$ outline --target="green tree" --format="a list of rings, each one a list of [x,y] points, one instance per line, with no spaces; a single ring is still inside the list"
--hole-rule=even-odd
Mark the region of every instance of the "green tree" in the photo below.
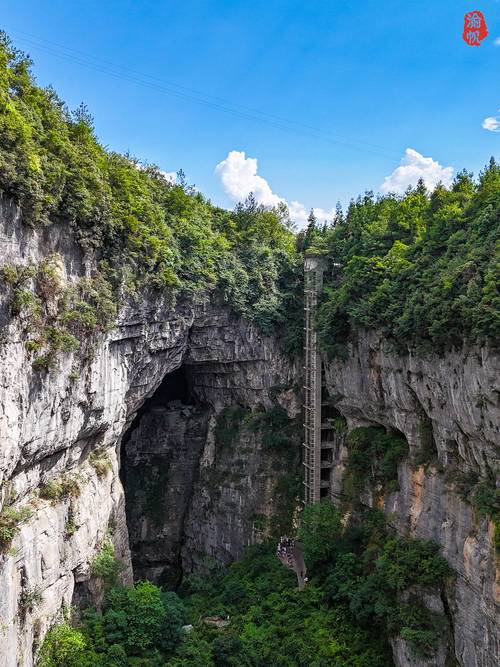
[[[305,251],[312,246],[313,246],[317,231],[317,219],[312,208],[307,219],[307,226],[304,238],[303,247]]]
[[[94,667],[97,663],[97,657],[91,652],[87,650],[87,644],[82,633],[78,630],[65,623],[53,627],[47,634],[40,652],[38,662],[39,667]]]
[[[104,627],[108,641],[115,643],[123,643],[128,655],[142,655],[153,648],[157,648],[167,653],[172,651],[180,636],[183,617],[182,605],[175,594],[162,594],[159,588],[150,582],[144,581],[131,588],[114,588],[108,593],[107,608],[103,616]]]
[[[314,569],[327,563],[334,555],[336,551],[336,540],[340,537],[342,530],[341,517],[339,512],[333,505],[330,499],[326,498],[319,502],[305,507],[301,520],[298,537],[303,548],[306,565],[309,572],[314,572]]]

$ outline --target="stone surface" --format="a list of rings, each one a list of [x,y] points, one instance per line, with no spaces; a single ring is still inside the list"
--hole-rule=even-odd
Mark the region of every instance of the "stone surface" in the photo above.
[[[122,298],[115,328],[78,352],[61,355],[57,368],[46,374],[34,370],[25,346],[26,335],[18,319],[10,317],[8,291],[0,284],[0,502],[32,506],[33,516],[21,526],[9,552],[0,556],[0,642],[9,649],[0,653],[0,667],[32,667],[34,650],[48,628],[72,600],[75,587],[89,583],[90,564],[109,533],[131,576],[125,500],[119,474],[122,443],[132,470],[157,474],[167,463],[171,479],[161,500],[161,526],[157,532],[149,517],[134,516],[131,525],[133,552],[145,554],[147,571],[159,576],[158,567],[176,576],[180,566],[187,570],[207,567],[206,556],[226,564],[239,555],[246,544],[261,537],[276,511],[276,485],[280,461],[264,448],[261,436],[243,424],[235,446],[223,450],[213,436],[217,417],[226,407],[239,405],[255,412],[281,404],[293,418],[301,410],[294,385],[301,384],[300,367],[291,365],[281,354],[277,341],[264,336],[220,304],[201,298],[172,305],[156,292],[144,292],[135,298]],[[360,334],[346,360],[328,363],[326,376],[330,393],[350,427],[377,424],[403,432],[411,448],[410,459],[399,466],[399,491],[383,498],[383,507],[402,534],[434,538],[458,575],[442,602],[449,619],[451,638],[433,660],[436,667],[451,667],[455,655],[459,667],[493,667],[499,664],[498,567],[493,548],[493,524],[479,517],[457,492],[453,472],[475,472],[481,479],[498,474],[500,359],[489,349],[464,349],[439,357],[419,354],[397,355],[376,334]],[[69,285],[94,269],[93,255],[83,253],[63,224],[36,232],[23,226],[12,200],[0,196],[0,264],[36,262],[57,251],[63,280]],[[192,405],[167,407],[137,417],[164,378],[184,366]],[[78,475],[80,496],[54,503],[38,498],[39,487],[63,474]],[[87,457],[96,448],[105,450],[113,469],[99,478]],[[334,450],[336,493],[340,494],[347,447],[340,438]],[[396,638],[393,645],[397,667],[430,663],[412,663],[406,645]],[[20,607],[23,592],[39,591],[41,601],[25,614]],[[422,452],[424,435],[429,433],[433,459],[420,467],[414,462]],[[76,523],[76,530],[68,536],[68,518]],[[170,503],[176,503],[176,512],[168,512]],[[365,501],[374,502],[368,489]]]
[[[180,552],[184,537],[185,517],[191,502],[195,480],[198,474],[199,459],[206,440],[210,415],[207,409],[183,405],[176,401],[165,406],[155,406],[144,414],[122,447],[122,478],[126,494],[127,520],[134,567],[135,579],[147,579],[172,586],[179,585],[182,575]]]
[[[301,490],[295,483],[299,468],[299,456],[301,432],[297,422],[291,421],[287,428],[287,446],[291,451],[286,452],[286,458],[281,451],[271,451],[266,445],[262,427],[257,425],[258,413],[248,413],[240,422],[236,429],[231,443],[218,442],[214,434],[215,420],[211,420],[184,529],[185,539],[182,549],[182,562],[184,571],[209,571],[212,563],[228,565],[242,555],[244,548],[271,535],[279,536],[288,525],[290,516],[294,508],[294,502]],[[297,496],[292,495],[297,487]]]
[[[146,292],[122,301],[115,328],[108,335],[93,341],[92,355],[87,348],[60,356],[57,368],[46,373],[34,370],[25,346],[26,334],[19,319],[10,317],[8,291],[3,284],[0,295],[0,502],[13,502],[14,508],[33,503],[37,508],[32,518],[23,524],[8,553],[0,555],[0,630],[3,644],[10,650],[0,652],[0,667],[32,666],[33,652],[47,629],[71,601],[75,584],[88,580],[90,564],[110,531],[119,556],[130,566],[124,577],[131,577],[124,495],[118,472],[119,445],[144,402],[152,396],[164,378],[185,362],[192,377],[193,393],[199,403],[211,404],[213,411],[237,402],[253,407],[270,407],[277,399],[293,412],[298,404],[288,390],[280,394],[280,387],[289,387],[294,378],[294,370],[281,354],[277,342],[260,334],[254,327],[235,316],[225,307],[202,298],[171,306],[160,293]],[[62,280],[70,284],[93,269],[93,257],[84,255],[63,225],[36,232],[22,225],[19,210],[5,196],[0,198],[0,265],[36,263],[53,253],[60,254]],[[72,511],[80,526],[69,540],[63,530],[68,518],[67,502],[37,504],[38,487],[70,470],[82,478],[80,497],[72,499]],[[97,448],[104,450],[113,463],[112,473],[99,479],[88,462],[89,453]],[[41,593],[41,601],[20,624],[20,598],[25,588]]]
[[[500,613],[499,562],[495,554],[492,522],[477,516],[470,504],[464,501],[457,492],[454,477],[458,471],[476,473],[479,479],[498,478],[500,450],[500,357],[488,349],[465,349],[448,353],[443,358],[436,355],[396,355],[377,334],[364,332],[351,344],[347,361],[329,362],[326,370],[328,389],[339,411],[346,417],[349,427],[378,424],[400,431],[407,438],[411,452],[410,459],[399,466],[399,491],[384,498],[383,507],[401,534],[433,539],[442,545],[442,552],[457,574],[456,582],[447,592],[447,604],[453,633],[452,650],[460,666],[467,667],[493,667],[500,663]],[[415,464],[430,431],[432,438],[433,459],[425,466]],[[406,651],[399,640],[395,645],[395,660],[400,667],[410,664],[404,657]],[[337,471],[343,471],[347,451],[344,447],[335,450]],[[336,493],[341,493],[341,473],[336,475]],[[442,666],[449,664],[437,657],[432,664]],[[368,489],[364,501],[374,504]]]

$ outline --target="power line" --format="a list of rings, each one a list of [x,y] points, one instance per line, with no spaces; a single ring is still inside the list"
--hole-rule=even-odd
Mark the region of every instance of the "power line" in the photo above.
[[[349,148],[365,152],[369,152],[393,159],[397,154],[380,146],[359,140],[348,138],[338,134],[329,133],[310,125],[302,123],[238,104],[209,94],[125,67],[35,36],[19,30],[8,30],[21,42],[50,55],[116,78],[130,82],[186,101],[193,102],[224,113],[248,120],[263,123],[284,131],[319,138]]]

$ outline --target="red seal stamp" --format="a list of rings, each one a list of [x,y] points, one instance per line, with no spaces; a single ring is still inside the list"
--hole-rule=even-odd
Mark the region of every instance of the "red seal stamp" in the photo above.
[[[486,22],[483,13],[477,10],[466,13],[464,17],[464,21],[463,38],[466,43],[471,46],[479,46],[482,40],[487,37],[488,33]]]

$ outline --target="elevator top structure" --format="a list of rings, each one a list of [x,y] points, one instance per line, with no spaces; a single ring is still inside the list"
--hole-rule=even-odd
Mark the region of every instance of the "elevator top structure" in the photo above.
[[[303,458],[304,472],[304,503],[309,504],[319,501],[321,496],[321,425],[322,385],[322,367],[321,356],[318,350],[315,323],[318,302],[318,298],[322,291],[323,285],[323,274],[327,266],[327,259],[319,253],[306,252],[304,260],[304,295],[305,327],[304,366],[304,439],[303,444],[304,454]]]

